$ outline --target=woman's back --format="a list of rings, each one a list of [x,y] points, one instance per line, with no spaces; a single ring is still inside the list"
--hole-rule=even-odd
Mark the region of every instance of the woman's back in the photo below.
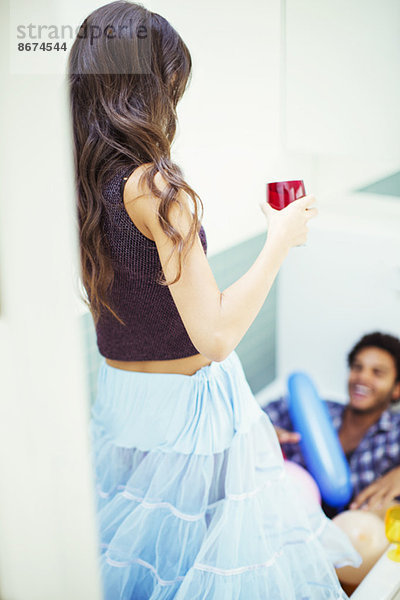
[[[110,364],[131,370],[152,370],[160,367],[162,372],[168,372],[159,365],[159,361],[166,361],[166,368],[174,361],[173,367],[179,372],[179,360],[199,354],[188,336],[170,293],[168,287],[159,285],[156,281],[161,265],[155,242],[147,234],[145,226],[136,212],[134,221],[125,208],[124,197],[125,184],[128,180],[135,181],[135,170],[141,171],[142,167],[135,166],[122,169],[108,181],[104,188],[105,217],[103,223],[103,228],[109,247],[114,269],[114,281],[110,293],[111,300],[124,321],[124,326],[108,312],[103,311],[96,326],[97,340],[100,353],[108,359]],[[200,237],[205,254],[207,250],[207,244],[204,229],[200,229]],[[129,189],[129,199],[135,198],[135,186],[131,183]],[[198,367],[211,361],[205,357],[195,363]],[[183,366],[186,372],[191,365],[186,362]]]

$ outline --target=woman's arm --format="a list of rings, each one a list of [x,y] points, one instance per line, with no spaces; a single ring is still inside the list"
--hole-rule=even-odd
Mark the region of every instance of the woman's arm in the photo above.
[[[228,356],[241,340],[256,317],[265,300],[282,263],[292,245],[304,243],[307,235],[306,221],[315,213],[316,209],[310,209],[307,217],[304,209],[315,201],[310,195],[288,206],[299,203],[298,207],[282,218],[285,211],[274,211],[269,207],[263,209],[270,222],[270,230],[263,248],[250,269],[238,280],[221,293],[219,289],[198,236],[196,242],[188,253],[182,268],[182,273],[178,282],[169,286],[170,291],[192,343],[200,353],[214,361],[221,361]],[[133,221],[143,223],[155,241],[166,280],[172,280],[177,273],[178,259],[176,251],[166,264],[174,244],[163,231],[157,217],[157,208],[160,200],[146,190],[138,190],[129,185],[130,194],[124,202],[127,211]],[[183,208],[182,212],[178,205],[174,203],[169,212],[170,222],[183,236],[187,235],[193,217],[189,207],[188,196],[181,191],[178,196]],[[166,184],[159,173],[154,180],[160,190]]]
[[[289,249],[280,239],[268,235],[263,247],[255,261],[246,273],[230,286],[224,290],[221,294],[218,328],[219,340],[219,345],[222,349],[223,355],[228,355],[239,343],[255,319],[266,299],[278,272],[287,254]]]

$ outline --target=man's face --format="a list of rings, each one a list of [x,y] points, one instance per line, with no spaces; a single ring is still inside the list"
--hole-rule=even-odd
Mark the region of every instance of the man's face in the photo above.
[[[395,382],[397,372],[395,362],[391,354],[384,350],[374,347],[368,347],[359,351],[356,355],[351,366],[348,380],[349,404],[353,409],[359,412],[370,412],[383,410],[389,406],[392,399],[396,399],[400,397],[400,384]]]

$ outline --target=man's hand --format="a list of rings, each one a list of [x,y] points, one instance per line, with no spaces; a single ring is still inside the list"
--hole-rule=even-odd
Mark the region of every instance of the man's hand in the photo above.
[[[350,505],[350,509],[356,509],[361,508],[365,510],[384,509],[389,507],[395,497],[400,496],[400,467],[396,467],[378,479],[360,492]]]
[[[277,434],[279,443],[296,443],[300,441],[301,437],[301,435],[297,432],[292,432],[279,427],[274,426],[275,430]]]

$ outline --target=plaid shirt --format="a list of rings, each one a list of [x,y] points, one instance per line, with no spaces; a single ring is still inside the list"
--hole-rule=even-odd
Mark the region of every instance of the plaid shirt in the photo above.
[[[353,488],[353,498],[375,480],[400,464],[400,414],[386,409],[381,415],[378,421],[369,428],[357,448],[346,456],[349,463]],[[271,402],[263,408],[274,425],[293,432],[293,426],[288,411],[286,399],[283,397],[278,400]],[[326,404],[334,427],[338,433],[342,422],[343,413],[346,405],[333,401],[326,400]],[[299,443],[283,443],[281,446],[286,458],[306,468]],[[338,512],[332,509],[330,516]]]

